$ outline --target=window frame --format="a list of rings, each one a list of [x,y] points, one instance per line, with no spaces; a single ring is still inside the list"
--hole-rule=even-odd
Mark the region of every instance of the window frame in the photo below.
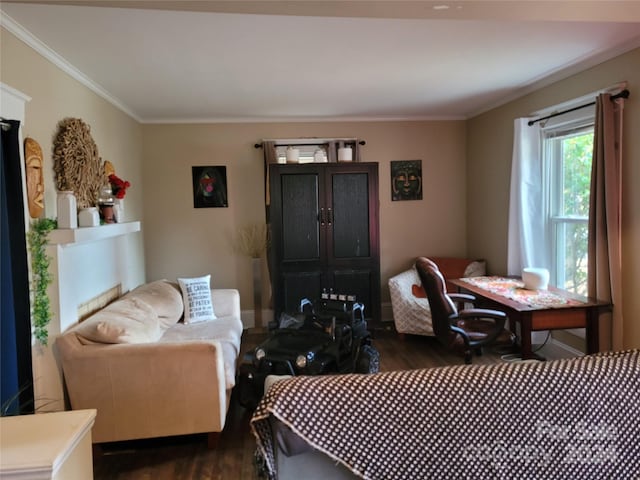
[[[544,178],[543,191],[545,219],[545,240],[550,253],[551,265],[550,271],[552,284],[564,289],[566,280],[566,270],[564,266],[566,247],[564,232],[567,226],[581,225],[588,228],[589,218],[588,216],[566,214],[562,212],[564,197],[562,192],[564,183],[563,169],[564,163],[561,148],[561,142],[557,141],[591,132],[593,135],[595,124],[595,112],[593,111],[579,117],[565,121],[561,124],[547,124],[542,128],[543,174]]]

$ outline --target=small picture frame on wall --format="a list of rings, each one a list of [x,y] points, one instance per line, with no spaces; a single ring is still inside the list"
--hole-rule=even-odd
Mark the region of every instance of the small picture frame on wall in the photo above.
[[[398,161],[391,161],[391,187],[392,201],[411,200],[422,200],[422,173],[421,160],[402,160]]]
[[[193,194],[194,208],[205,208],[228,207],[227,194],[227,189],[226,166],[192,166]]]

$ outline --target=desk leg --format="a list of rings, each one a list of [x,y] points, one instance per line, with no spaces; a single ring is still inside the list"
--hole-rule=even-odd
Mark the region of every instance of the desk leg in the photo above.
[[[599,345],[599,316],[600,314],[599,309],[594,307],[595,308],[589,308],[587,312],[586,338],[587,340],[587,353],[590,354],[596,353],[600,350]]]
[[[532,320],[530,312],[525,312],[520,315],[521,335],[521,346],[522,350],[521,355],[524,360],[529,359],[536,358],[532,351],[531,336],[531,332]]]

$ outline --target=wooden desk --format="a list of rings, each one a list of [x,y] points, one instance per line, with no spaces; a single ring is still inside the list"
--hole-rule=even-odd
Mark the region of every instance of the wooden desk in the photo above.
[[[531,331],[582,328],[586,328],[587,353],[596,353],[599,348],[599,312],[609,307],[608,303],[580,296],[567,291],[550,286],[547,291],[534,291],[524,290],[521,279],[510,277],[474,277],[450,280],[459,290],[469,292],[478,297],[482,306],[504,311],[508,315],[511,330],[515,333],[515,326],[519,321],[521,328],[522,359],[540,358],[532,352]]]

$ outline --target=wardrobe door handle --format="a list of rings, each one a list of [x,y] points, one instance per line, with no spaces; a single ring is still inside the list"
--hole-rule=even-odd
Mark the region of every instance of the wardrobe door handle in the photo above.
[[[328,208],[327,211],[327,221],[328,225],[332,225],[333,221],[333,213],[331,208]]]
[[[323,226],[324,226],[325,222],[324,212],[324,208],[320,208],[320,212],[319,217],[320,225]]]

